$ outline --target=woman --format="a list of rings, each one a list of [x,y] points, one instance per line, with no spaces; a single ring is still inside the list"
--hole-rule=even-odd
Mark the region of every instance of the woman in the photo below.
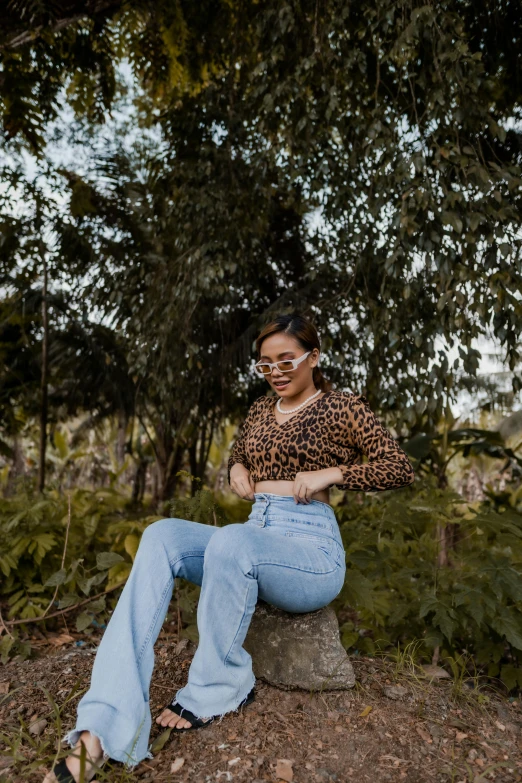
[[[406,455],[374,415],[364,396],[332,390],[319,369],[320,343],[314,325],[299,315],[278,317],[264,328],[256,342],[258,358],[256,370],[265,377],[276,396],[262,396],[253,403],[229,458],[228,471],[231,489],[242,498],[255,501],[247,522],[219,528],[179,519],[162,519],[145,529],[130,575],[99,646],[93,668],[91,686],[78,705],[77,727],[64,738],[75,750],[53,770],[56,779],[70,783],[79,780],[79,752],[83,742],[87,752],[86,781],[94,776],[97,762],[110,757],[132,766],[152,756],[148,747],[150,728],[149,687],[154,661],[153,647],[169,605],[175,577],[182,577],[202,586],[197,613],[199,644],[188,673],[188,682],[155,719],[159,725],[181,731],[198,729],[253,701],[255,680],[249,655],[242,646],[258,598],[293,613],[309,612],[329,604],[339,593],[344,583],[346,565],[341,536],[329,498],[329,486],[336,485],[343,489],[373,491],[402,487],[414,481],[414,471]],[[362,453],[368,457],[367,464],[355,464]]]

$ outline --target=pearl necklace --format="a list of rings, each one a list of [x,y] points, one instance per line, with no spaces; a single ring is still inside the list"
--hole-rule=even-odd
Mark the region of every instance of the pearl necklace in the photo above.
[[[319,394],[320,394],[321,390],[319,388],[316,393],[307,398],[303,403],[292,409],[283,411],[280,406],[281,406],[282,398],[280,397],[276,405],[278,411],[283,414],[290,414],[295,412],[299,410],[304,407],[307,402],[314,398]]]

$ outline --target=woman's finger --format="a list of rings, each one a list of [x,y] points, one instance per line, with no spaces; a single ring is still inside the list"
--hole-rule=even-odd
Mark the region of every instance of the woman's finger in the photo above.
[[[243,499],[251,499],[251,490],[247,483],[244,480],[241,484],[242,494]]]
[[[255,500],[255,485],[250,476],[249,478],[249,494],[248,499],[251,500]]]
[[[306,487],[305,486],[302,482],[298,482],[297,488],[295,492],[296,499],[297,503],[302,503],[305,496],[306,491]]]
[[[299,501],[299,483],[297,479],[297,477],[294,481],[293,488],[293,492],[294,500],[297,504]]]

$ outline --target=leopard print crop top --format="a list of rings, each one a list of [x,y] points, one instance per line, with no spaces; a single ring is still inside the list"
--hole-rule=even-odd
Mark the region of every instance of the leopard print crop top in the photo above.
[[[312,471],[332,467],[340,467],[344,483],[335,485],[344,490],[380,491],[410,485],[414,480],[414,470],[406,454],[371,410],[368,400],[362,395],[334,390],[325,393],[282,424],[277,423],[274,410],[278,397],[261,396],[252,405],[232,449],[228,463],[228,479],[230,483],[230,470],[235,463],[240,463],[248,469],[254,482],[265,480],[293,480],[299,471]],[[368,462],[359,465],[361,455],[366,455]]]

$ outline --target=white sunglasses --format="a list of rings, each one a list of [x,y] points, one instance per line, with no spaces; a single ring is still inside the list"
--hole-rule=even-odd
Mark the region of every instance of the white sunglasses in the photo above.
[[[298,366],[306,357],[310,355],[311,351],[310,350],[297,359],[289,359],[271,363],[265,362],[256,364],[255,369],[258,375],[263,376],[271,374],[272,368],[276,367],[280,372],[285,373],[295,370]]]

